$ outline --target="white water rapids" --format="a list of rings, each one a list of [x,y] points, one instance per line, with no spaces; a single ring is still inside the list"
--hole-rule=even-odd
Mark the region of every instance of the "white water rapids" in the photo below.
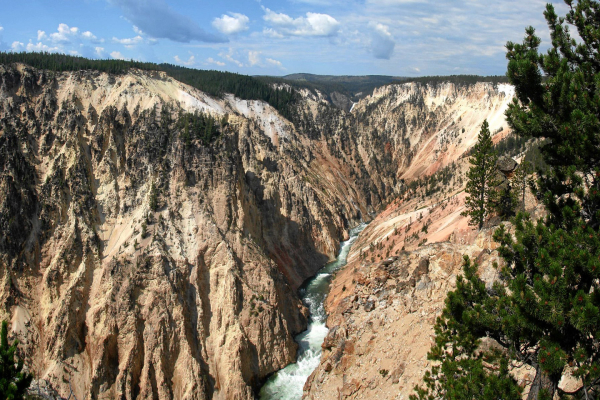
[[[327,316],[324,307],[324,302],[329,290],[331,274],[345,265],[351,246],[361,232],[367,224],[361,224],[350,231],[350,239],[342,243],[337,259],[325,265],[316,276],[310,279],[300,290],[300,296],[311,313],[307,330],[296,336],[295,340],[299,345],[297,362],[288,366],[272,375],[260,391],[260,400],[297,400],[302,399],[303,387],[310,374],[319,366],[321,355],[321,346],[329,330],[325,325]]]

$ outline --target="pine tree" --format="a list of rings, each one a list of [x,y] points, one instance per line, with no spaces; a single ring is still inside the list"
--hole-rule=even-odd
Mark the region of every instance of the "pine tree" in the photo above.
[[[552,46],[545,55],[539,53],[540,40],[530,26],[522,44],[507,43],[508,77],[515,86],[517,98],[507,109],[507,119],[514,132],[520,136],[546,140],[539,150],[548,168],[544,176],[538,171],[537,191],[541,194],[548,216],[535,222],[526,213],[519,213],[514,221],[515,233],[511,234],[505,227],[501,226],[494,236],[501,245],[499,251],[506,264],[501,269],[500,279],[488,291],[473,271],[469,260],[465,261],[465,274],[455,292],[449,294],[444,313],[436,325],[436,345],[429,356],[435,358],[443,347],[488,336],[494,339],[506,349],[508,358],[534,367],[536,374],[527,399],[552,399],[556,394],[565,395],[557,386],[567,367],[581,382],[581,386],[572,396],[585,399],[598,399],[600,395],[600,65],[600,2],[587,0],[575,1],[567,0],[570,10],[565,18],[558,18],[552,5],[547,6],[545,16],[551,32]],[[439,386],[448,393],[450,387],[440,376],[429,374],[439,387],[429,385],[418,393],[420,397],[440,394]],[[464,359],[476,363],[476,358],[469,348],[457,347],[453,363]],[[580,39],[572,40],[567,25],[575,28]],[[491,371],[484,371],[478,381],[492,380]],[[465,363],[459,374],[468,374],[474,367]]]
[[[149,206],[152,211],[156,211],[158,208],[158,193],[155,185],[153,181],[150,188],[149,205]]]
[[[497,155],[494,150],[488,123],[486,119],[483,123],[478,137],[478,141],[472,150],[473,154],[469,161],[471,166],[467,174],[468,179],[465,191],[468,195],[466,199],[466,211],[461,214],[470,217],[469,224],[478,226],[481,229],[485,221],[494,207],[496,198],[496,187],[498,183],[496,177],[498,173],[496,169]]]
[[[15,355],[19,341],[15,340],[9,347],[7,322],[3,320],[0,335],[0,398],[8,400],[16,400],[23,399],[27,389],[34,377],[30,374],[22,372],[23,366],[23,359],[15,360]]]
[[[493,399],[516,400],[521,399],[521,389],[513,378],[508,373],[508,360],[498,349],[486,351],[480,349],[482,332],[478,331],[473,323],[482,316],[480,310],[471,310],[465,305],[487,301],[489,297],[485,285],[477,276],[477,267],[465,255],[463,268],[464,276],[457,276],[456,290],[448,293],[442,315],[438,319],[435,326],[435,343],[428,354],[428,359],[434,361],[433,367],[424,376],[425,387],[415,387],[417,394],[410,396],[411,400],[453,399],[451,400]]]

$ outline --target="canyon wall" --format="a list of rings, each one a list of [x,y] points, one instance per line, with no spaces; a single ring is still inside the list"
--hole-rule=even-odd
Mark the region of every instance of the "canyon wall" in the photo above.
[[[20,338],[27,364],[37,377],[47,380],[66,398],[72,389],[77,398],[251,398],[265,377],[294,360],[297,346],[292,337],[306,327],[306,311],[294,290],[337,252],[339,241],[370,207],[349,179],[341,179],[336,159],[325,166],[308,157],[310,141],[297,133],[294,127],[266,103],[232,98],[214,99],[161,73],[134,71],[121,76],[90,71],[56,73],[20,66],[0,66],[0,294],[3,318],[12,321],[12,331]],[[228,114],[228,124],[212,144],[193,139],[185,144],[178,121],[180,113],[199,111],[213,115],[218,120]],[[325,160],[329,156],[326,146],[310,152]]]
[[[416,385],[423,385],[423,374],[432,366],[426,355],[434,341],[434,323],[443,310],[447,292],[455,288],[457,275],[462,273],[463,256],[467,255],[479,265],[479,274],[489,288],[499,275],[493,264],[502,262],[492,237],[499,219],[490,220],[481,231],[469,226],[465,211],[465,174],[469,167],[467,152],[476,141],[483,120],[487,119],[496,142],[509,134],[503,114],[514,93],[512,87],[480,83],[462,87],[446,84],[437,86],[401,85],[381,88],[354,108],[353,113],[364,113],[369,125],[375,125],[379,132],[390,132],[384,137],[391,142],[404,141],[405,145],[396,145],[397,175],[407,184],[401,196],[395,196],[360,235],[350,251],[347,266],[334,277],[325,307],[329,316],[327,322],[330,331],[324,342],[321,363],[304,385],[304,399],[369,398],[408,399]],[[521,386],[528,388],[536,372],[526,367],[513,366],[512,372]],[[537,219],[542,211],[532,192],[527,192],[525,207]],[[424,176],[434,176],[428,182]]]
[[[250,399],[267,376],[294,360],[297,346],[292,337],[306,326],[306,309],[296,296],[296,289],[337,253],[339,243],[358,222],[372,219],[383,205],[399,194],[407,180],[432,172],[459,159],[475,138],[485,117],[499,136],[506,133],[500,117],[510,97],[511,88],[482,84],[460,87],[449,85],[433,87],[414,84],[385,86],[355,105],[351,113],[333,107],[321,96],[305,91],[289,122],[264,102],[226,97],[215,99],[160,72],[135,71],[119,76],[91,71],[56,73],[16,65],[0,67],[0,317],[11,321],[13,334],[20,339],[26,362],[37,377],[45,379],[65,398],[71,391],[79,398],[197,398]],[[211,144],[194,137],[185,140],[182,114],[199,110],[223,121],[220,135]]]

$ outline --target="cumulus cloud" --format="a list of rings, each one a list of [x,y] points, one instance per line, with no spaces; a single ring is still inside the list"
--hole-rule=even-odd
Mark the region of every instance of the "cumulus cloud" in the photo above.
[[[191,66],[195,64],[195,56],[193,55],[190,56],[188,60],[182,60],[177,54],[174,58],[177,63],[180,64],[188,66]]]
[[[264,28],[263,30],[263,34],[270,37],[275,38],[282,39],[280,38],[285,38],[285,35],[282,34],[275,30],[271,28]]]
[[[89,41],[93,43],[100,43],[104,42],[104,39],[100,39],[90,31],[81,32],[78,27],[71,27],[64,23],[60,23],[57,29],[57,31],[48,35],[44,30],[37,30],[37,41],[40,42],[47,40],[56,45],[60,45],[77,44],[83,41]]]
[[[94,50],[95,54],[99,57],[104,57],[105,53],[105,49],[102,47],[95,47]]]
[[[235,64],[239,67],[243,67],[244,65],[242,62],[235,58],[234,59],[235,52],[232,48],[228,48],[228,53],[222,52],[221,51],[218,55],[222,58]]]
[[[118,51],[114,51],[110,53],[110,56],[114,59],[125,60],[125,57]]]
[[[82,33],[82,37],[91,41],[94,42],[98,41],[98,39],[93,33],[89,31],[86,31]]]
[[[389,60],[393,53],[396,44],[393,37],[389,31],[389,27],[383,24],[379,23],[372,23],[371,26],[372,30],[370,44],[370,50],[376,58]]]
[[[212,64],[220,66],[224,66],[227,65],[223,62],[216,60],[215,60],[211,57],[209,57],[206,61],[207,64]]]
[[[212,23],[215,28],[224,34],[229,35],[236,34],[246,30],[248,30],[249,19],[246,15],[238,13],[229,13],[229,15],[223,15],[219,18],[215,18]]]
[[[41,42],[34,43],[30,42],[25,45],[24,43],[17,41],[12,43],[11,47],[13,51],[22,51],[24,50],[28,52],[58,52],[62,50],[57,46],[49,46]]]
[[[272,58],[267,58],[262,59],[262,51],[252,50],[247,51],[248,67],[259,67],[263,68],[268,67],[276,67],[280,69],[285,70],[281,62]]]
[[[70,42],[73,38],[77,37],[79,29],[76,27],[70,27],[64,23],[59,24],[57,32],[50,34],[50,39],[54,42],[62,43],[66,43]],[[39,37],[39,31],[38,34]]]
[[[43,52],[60,52],[66,54],[89,57],[90,58],[102,56],[104,51],[103,47],[92,46],[89,44],[99,44],[105,41],[99,38],[90,31],[82,31],[77,27],[72,27],[62,22],[58,27],[56,32],[48,34],[42,30],[37,31],[36,40],[30,39],[28,43],[18,41],[14,41],[10,47],[14,51]],[[101,48],[102,51],[96,50]]]
[[[273,28],[267,28],[264,33],[273,37],[282,36],[335,36],[338,32],[340,28],[340,23],[334,18],[327,14],[307,12],[305,17],[293,18],[286,14],[282,13],[276,13],[268,8],[262,7],[265,12],[263,19]]]
[[[287,69],[285,68],[284,68],[281,62],[277,60],[270,58],[266,58],[265,61],[269,64],[279,68],[283,70]]]
[[[144,41],[143,37],[138,35],[138,36],[131,38],[126,38],[120,39],[115,37],[111,38],[114,43],[118,43],[126,46],[130,48]]]
[[[254,66],[259,64],[261,63],[260,56],[260,52],[258,51],[249,51],[248,54],[248,61],[250,66]]]
[[[148,36],[158,39],[164,38],[177,42],[187,43],[194,41],[217,43],[227,42],[227,39],[207,32],[190,18],[181,14],[174,10],[167,4],[165,0],[108,0],[114,5],[121,9],[125,17],[139,29],[143,30]]]

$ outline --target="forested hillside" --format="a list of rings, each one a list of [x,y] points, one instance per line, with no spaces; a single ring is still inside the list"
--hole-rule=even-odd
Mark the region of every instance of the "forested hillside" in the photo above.
[[[230,93],[241,99],[248,100],[262,100],[267,102],[287,118],[290,118],[291,111],[291,105],[297,97],[293,89],[276,89],[267,83],[253,77],[234,73],[211,70],[201,70],[177,66],[170,64],[159,64],[135,61],[117,60],[96,60],[56,53],[49,53],[23,52],[19,53],[9,52],[0,52],[0,64],[23,63],[39,69],[63,72],[67,71],[94,70],[115,74],[125,74],[131,69],[151,70],[162,71],[177,80],[190,85],[212,96],[221,96],[226,93]]]

